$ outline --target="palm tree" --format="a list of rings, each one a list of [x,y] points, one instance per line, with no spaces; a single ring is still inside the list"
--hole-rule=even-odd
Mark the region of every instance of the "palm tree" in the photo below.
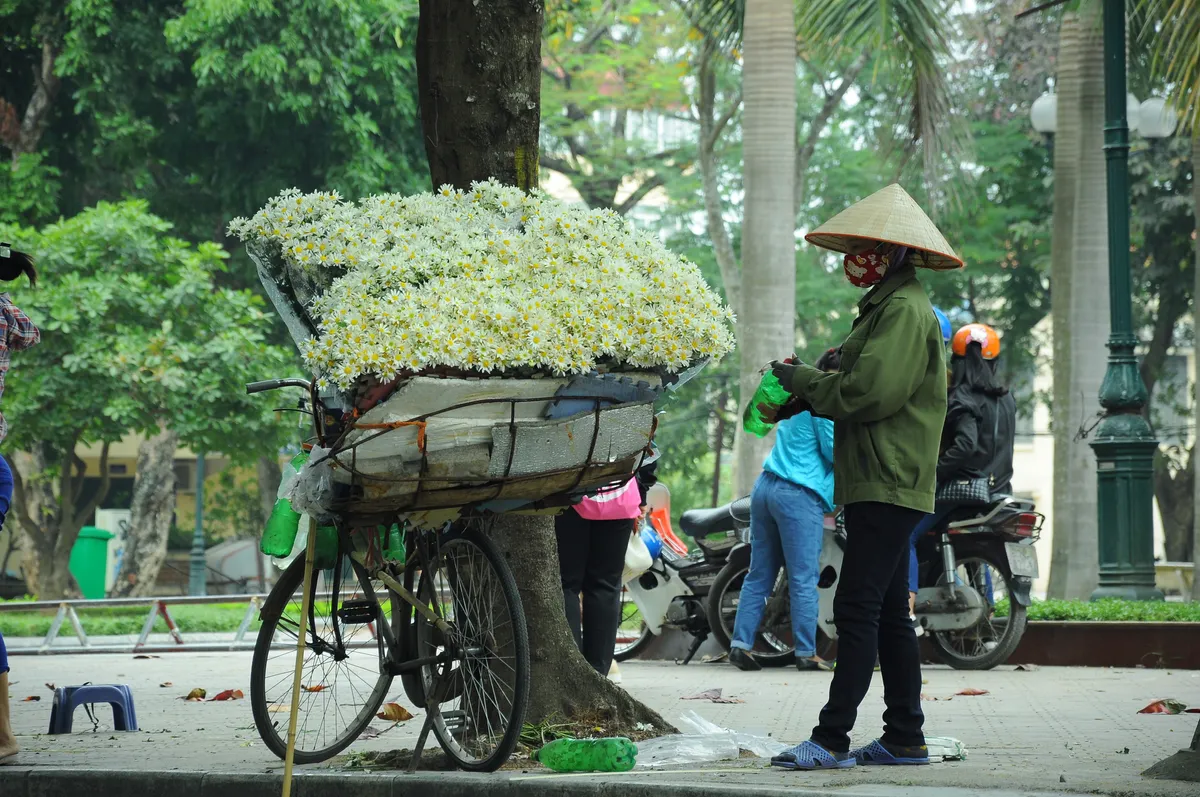
[[[1065,141],[1056,143],[1056,214],[1060,193],[1070,195],[1065,218],[1055,218],[1055,245],[1067,249],[1066,269],[1054,271],[1054,277],[1066,276],[1065,284],[1054,282],[1055,486],[1053,521],[1054,538],[1050,590],[1053,597],[1080,599],[1088,598],[1097,584],[1098,539],[1096,533],[1098,491],[1095,456],[1088,443],[1074,438],[1078,425],[1092,413],[1107,366],[1106,342],[1109,334],[1106,167],[1103,139],[1105,93],[1100,5],[1095,2],[1064,18],[1061,35],[1059,112]]]
[[[897,104],[897,120],[904,125],[908,145],[922,145],[928,173],[940,151],[953,149],[958,129],[947,123],[949,106],[943,64],[948,57],[948,0],[810,0],[797,8],[792,0],[681,0],[693,13],[698,25],[726,44],[741,39],[744,50],[743,79],[744,108],[743,131],[745,210],[738,332],[741,398],[744,405],[757,385],[761,365],[789,354],[795,343],[795,231],[794,227],[796,102],[795,93],[797,35],[808,49],[867,51],[903,67],[892,72],[905,76],[894,95],[906,98]],[[737,493],[748,493],[770,446],[770,439],[761,441],[740,437],[737,460]]]
[[[1054,469],[1053,473],[1052,556],[1048,593],[1056,598],[1077,591],[1068,576],[1070,562],[1089,569],[1096,556],[1077,549],[1076,543],[1082,536],[1092,539],[1065,509],[1066,499],[1091,474],[1075,472],[1064,466],[1076,444],[1072,420],[1078,421],[1089,397],[1074,396],[1071,389],[1072,365],[1070,342],[1070,315],[1071,279],[1074,261],[1072,249],[1080,138],[1080,94],[1082,59],[1079,17],[1069,10],[1062,19],[1059,35],[1058,66],[1055,88],[1057,100],[1058,132],[1054,141],[1054,201],[1051,262],[1052,305]]]

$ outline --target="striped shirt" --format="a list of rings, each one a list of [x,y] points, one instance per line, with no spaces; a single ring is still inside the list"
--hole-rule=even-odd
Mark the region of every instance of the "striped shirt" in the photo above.
[[[39,343],[41,339],[40,331],[26,315],[12,303],[8,293],[0,293],[0,396],[2,396],[5,384],[5,378],[11,364],[11,352],[27,349]],[[7,437],[7,422],[0,413],[0,443]]]

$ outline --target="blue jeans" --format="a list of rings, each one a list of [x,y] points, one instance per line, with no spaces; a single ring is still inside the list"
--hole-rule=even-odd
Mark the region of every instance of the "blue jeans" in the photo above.
[[[789,583],[791,616],[796,658],[815,656],[818,597],[819,560],[824,538],[823,524],[824,510],[821,500],[814,492],[764,471],[758,479],[752,492],[751,519],[751,564],[742,586],[731,647],[751,650],[781,566],[785,566]]]
[[[0,455],[0,528],[3,527],[5,518],[9,509],[14,488],[12,472],[6,460]],[[9,672],[9,667],[6,649],[2,634],[0,634],[0,673]]]

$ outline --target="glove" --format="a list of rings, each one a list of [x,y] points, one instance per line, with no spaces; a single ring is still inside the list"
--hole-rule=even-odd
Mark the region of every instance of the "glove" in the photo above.
[[[772,373],[779,382],[789,393],[793,392],[792,388],[794,381],[795,374],[799,369],[799,364],[794,356],[781,362],[776,361],[771,364]]]

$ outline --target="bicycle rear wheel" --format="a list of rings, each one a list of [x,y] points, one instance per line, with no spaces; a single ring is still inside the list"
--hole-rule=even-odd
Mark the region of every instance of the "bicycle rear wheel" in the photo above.
[[[520,736],[528,698],[530,671],[527,627],[515,580],[507,563],[477,522],[467,521],[427,537],[417,545],[424,545],[419,592],[422,601],[448,623],[449,630],[443,634],[420,613],[416,613],[416,659],[441,655],[443,662],[422,667],[424,701],[435,735],[447,755],[464,770],[489,772],[497,769],[511,757]]]
[[[340,568],[342,576],[336,593],[313,602],[305,648],[294,760],[300,764],[322,762],[344,750],[363,732],[386,697],[392,678],[381,665],[385,648],[368,616],[377,618],[373,622],[391,623],[401,610],[392,602],[378,597],[391,595],[381,583],[368,581],[370,589],[365,589],[348,557],[340,555],[334,568],[315,572],[312,589],[315,595],[333,591],[333,574]],[[283,573],[261,610],[262,622],[253,656],[251,674],[251,707],[257,729],[266,746],[281,759],[285,758],[296,655],[297,633],[301,627],[304,566],[304,556],[299,556]]]

